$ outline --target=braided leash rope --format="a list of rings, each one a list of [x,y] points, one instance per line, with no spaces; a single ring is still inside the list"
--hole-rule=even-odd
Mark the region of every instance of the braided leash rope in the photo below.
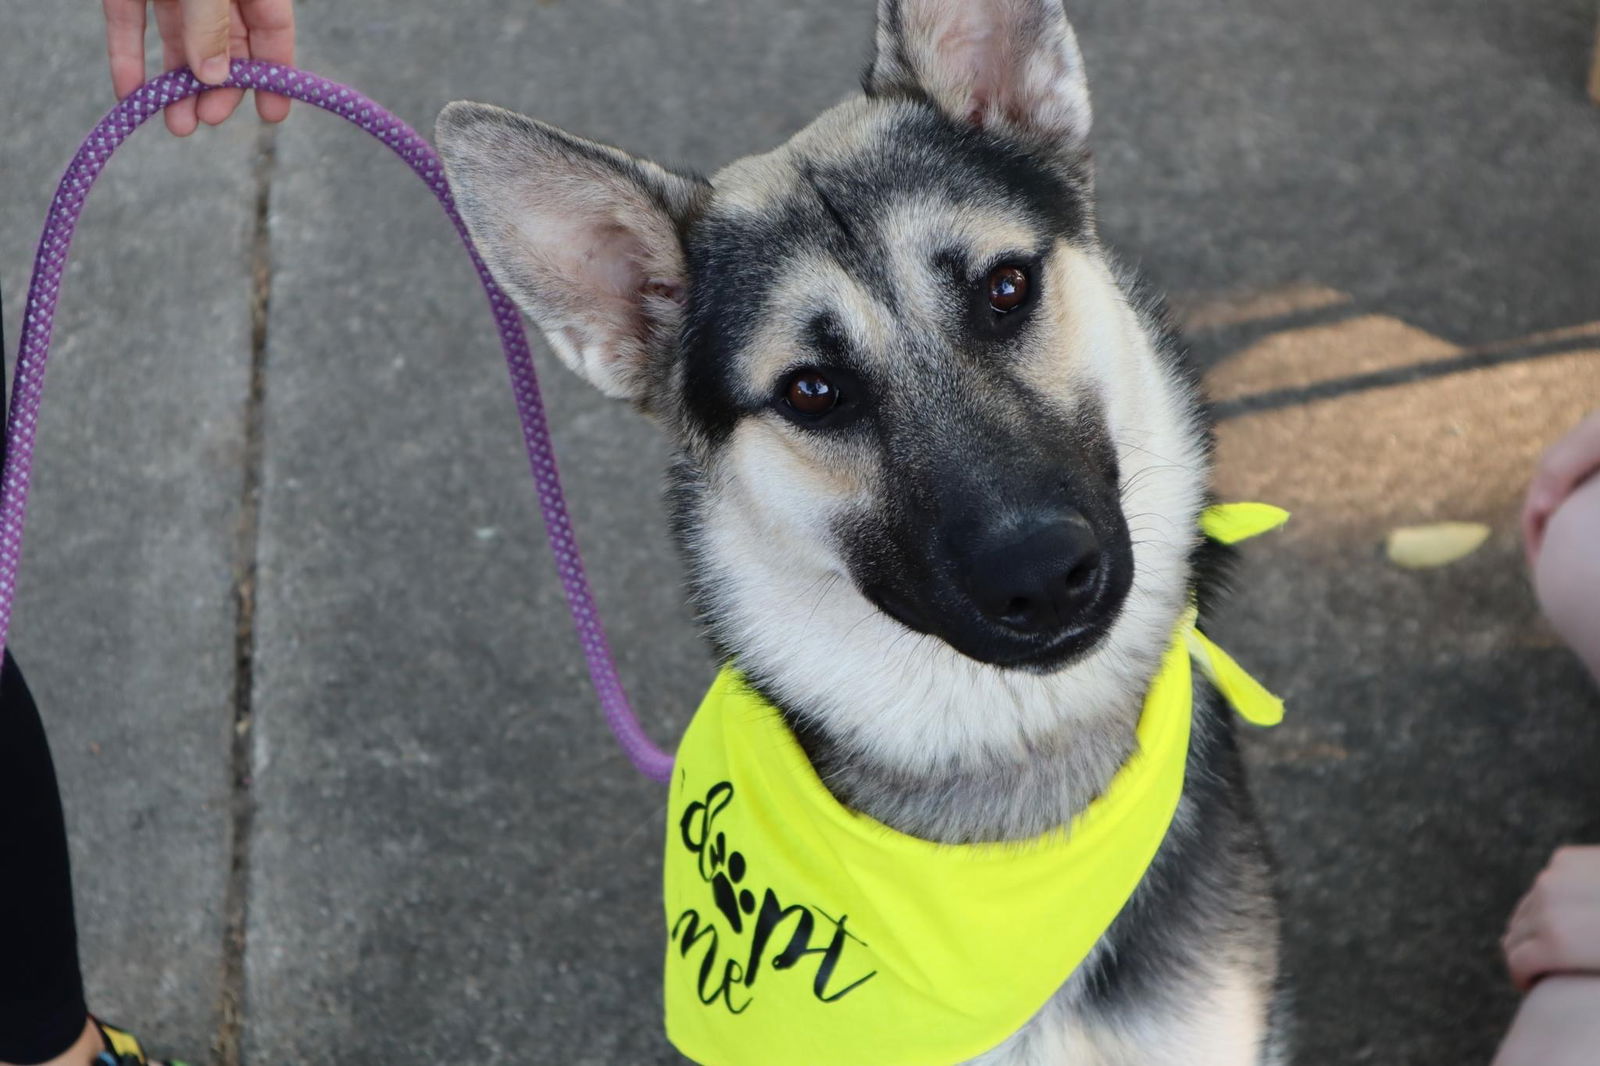
[[[235,59],[226,87],[269,90],[340,115],[388,145],[429,187],[460,235],[486,294],[497,325],[550,547],[604,717],[629,759],[642,774],[661,783],[669,779],[674,757],[657,748],[644,732],[625,695],[585,571],[562,490],[538,382],[519,311],[493,281],[456,210],[441,161],[427,141],[410,126],[357,91],[333,81],[281,64]],[[5,646],[12,612],[39,411],[56,307],[72,238],[90,188],[114,152],[131,133],[167,105],[209,89],[184,68],[153,78],[107,113],[81,145],[56,189],[37,252],[28,294],[6,427],[5,462],[0,474],[0,649]]]

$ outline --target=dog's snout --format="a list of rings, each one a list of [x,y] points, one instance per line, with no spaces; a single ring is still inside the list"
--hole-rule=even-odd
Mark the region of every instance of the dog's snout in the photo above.
[[[985,534],[972,552],[968,581],[970,593],[984,615],[1001,626],[1020,633],[1041,633],[1070,626],[1096,600],[1101,582],[1103,554],[1096,535],[1084,517],[1075,511],[1060,511],[1038,516],[1021,526]]]

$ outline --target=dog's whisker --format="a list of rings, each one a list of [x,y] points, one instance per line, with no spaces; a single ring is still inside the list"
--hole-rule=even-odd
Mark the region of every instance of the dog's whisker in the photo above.
[[[818,582],[821,586],[804,623],[801,628],[801,637],[809,630],[810,626],[822,604],[835,585],[842,576],[839,572],[835,571],[827,575],[823,580]]]
[[[1170,466],[1186,469],[1191,469],[1191,467],[1154,451],[1142,445],[1133,442],[1124,437],[1115,437],[1114,440],[1118,447],[1125,448],[1129,450],[1138,451],[1151,456]]]

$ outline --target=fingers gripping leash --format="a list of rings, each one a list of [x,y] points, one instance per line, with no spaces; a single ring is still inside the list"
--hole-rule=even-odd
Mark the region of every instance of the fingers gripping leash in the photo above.
[[[290,66],[260,61],[235,60],[225,86],[278,93],[340,115],[382,141],[424,181],[449,216],[469,253],[496,321],[550,546],[605,719],[628,757],[642,774],[660,783],[669,780],[674,758],[654,745],[643,730],[624,693],[579,552],[561,486],[536,374],[518,308],[494,283],[455,208],[440,159],[426,140],[408,125],[355,90]],[[5,433],[6,451],[0,478],[0,648],[8,635],[20,555],[38,417],[55,311],[72,236],[90,188],[118,146],[138,127],[169,104],[217,86],[203,84],[187,69],[177,69],[147,82],[109,112],[82,143],[57,188],[39,244],[27,300]]]

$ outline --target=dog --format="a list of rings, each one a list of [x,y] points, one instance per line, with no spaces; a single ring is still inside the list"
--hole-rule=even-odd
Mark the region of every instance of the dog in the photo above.
[[[1100,245],[1093,207],[1090,100],[1081,52],[1060,0],[879,0],[874,53],[859,92],[825,112],[776,150],[735,161],[708,179],[655,164],[496,107],[458,101],[441,112],[436,136],[459,209],[490,270],[572,371],[655,421],[675,445],[667,495],[692,597],[715,649],[781,714],[822,783],[841,805],[903,834],[947,845],[1021,842],[1072,824],[1134,755],[1142,704],[1185,608],[1214,601],[1228,553],[1196,532],[1209,493],[1212,435],[1196,374],[1158,301]],[[1248,794],[1231,715],[1212,689],[1197,684],[1181,797],[1154,858],[1115,919],[1027,1022],[969,1062],[984,1066],[1281,1064],[1289,1045],[1269,852]]]

